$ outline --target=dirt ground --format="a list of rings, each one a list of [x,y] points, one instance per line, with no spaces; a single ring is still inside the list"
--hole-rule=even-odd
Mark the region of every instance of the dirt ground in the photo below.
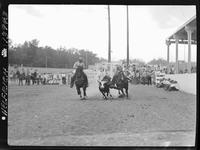
[[[8,95],[8,141],[9,145],[43,145],[48,146],[52,145],[59,146],[190,146],[195,144],[196,114],[196,96],[182,92],[168,92],[162,89],[159,89],[153,86],[135,85],[130,84],[129,93],[130,94],[129,99],[117,98],[117,91],[111,91],[115,98],[107,100],[103,100],[102,96],[98,90],[97,83],[91,82],[89,87],[87,90],[88,100],[80,100],[77,94],[75,88],[70,88],[66,85],[45,85],[23,86],[17,86],[15,85],[9,86]]]

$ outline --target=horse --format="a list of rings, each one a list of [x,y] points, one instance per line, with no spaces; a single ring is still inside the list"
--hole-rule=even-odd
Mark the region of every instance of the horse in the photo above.
[[[87,95],[86,93],[86,89],[88,86],[88,80],[87,75],[83,72],[83,68],[82,67],[78,67],[76,70],[75,75],[72,77],[71,81],[71,85],[73,85],[74,82],[76,87],[77,93],[80,97],[81,100],[85,100]],[[83,90],[83,96],[82,98],[81,87]],[[70,86],[72,87],[74,86]]]
[[[130,79],[124,75],[124,74],[121,70],[120,72],[114,75],[112,81],[111,81],[113,85],[116,84],[116,87],[112,86],[111,88],[118,89],[119,93],[119,97],[124,97],[125,95],[128,99],[128,82]],[[124,94],[124,90],[125,88],[125,92]],[[121,91],[122,95],[120,93]]]

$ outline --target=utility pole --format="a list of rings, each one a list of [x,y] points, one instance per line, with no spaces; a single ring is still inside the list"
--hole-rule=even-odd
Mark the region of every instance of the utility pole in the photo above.
[[[111,60],[111,29],[110,16],[110,7],[108,4],[108,61],[110,64]]]
[[[128,4],[127,6],[127,68],[129,65],[129,21],[128,8]]]
[[[47,67],[47,55],[46,58],[46,63],[45,61],[46,65],[46,69]]]
[[[85,65],[86,69],[88,69],[88,61],[87,50],[86,52],[86,67]]]

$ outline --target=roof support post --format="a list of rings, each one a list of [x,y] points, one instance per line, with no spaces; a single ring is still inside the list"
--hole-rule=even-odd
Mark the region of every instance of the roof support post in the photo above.
[[[166,40],[167,50],[167,73],[169,74],[170,71],[169,62],[170,64],[169,59],[169,52],[170,48],[169,50],[170,46],[170,43],[171,45],[170,41]]]
[[[177,75],[179,72],[179,68],[178,65],[179,67],[178,58],[178,50],[179,36],[177,35],[173,35],[175,39],[176,49],[176,59],[175,72]]]
[[[191,41],[192,33],[194,29],[190,28],[192,27],[186,26],[185,29],[186,33],[187,31],[188,43],[188,63],[187,67],[188,73],[191,73]]]

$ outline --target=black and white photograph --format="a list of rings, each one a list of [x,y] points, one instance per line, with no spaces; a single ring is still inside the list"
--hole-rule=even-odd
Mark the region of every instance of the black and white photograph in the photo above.
[[[138,146],[155,146],[170,147],[195,146],[196,133],[197,103],[196,105],[197,85],[197,21],[195,5],[112,5],[50,4],[9,4],[8,9],[8,140],[8,146]]]

